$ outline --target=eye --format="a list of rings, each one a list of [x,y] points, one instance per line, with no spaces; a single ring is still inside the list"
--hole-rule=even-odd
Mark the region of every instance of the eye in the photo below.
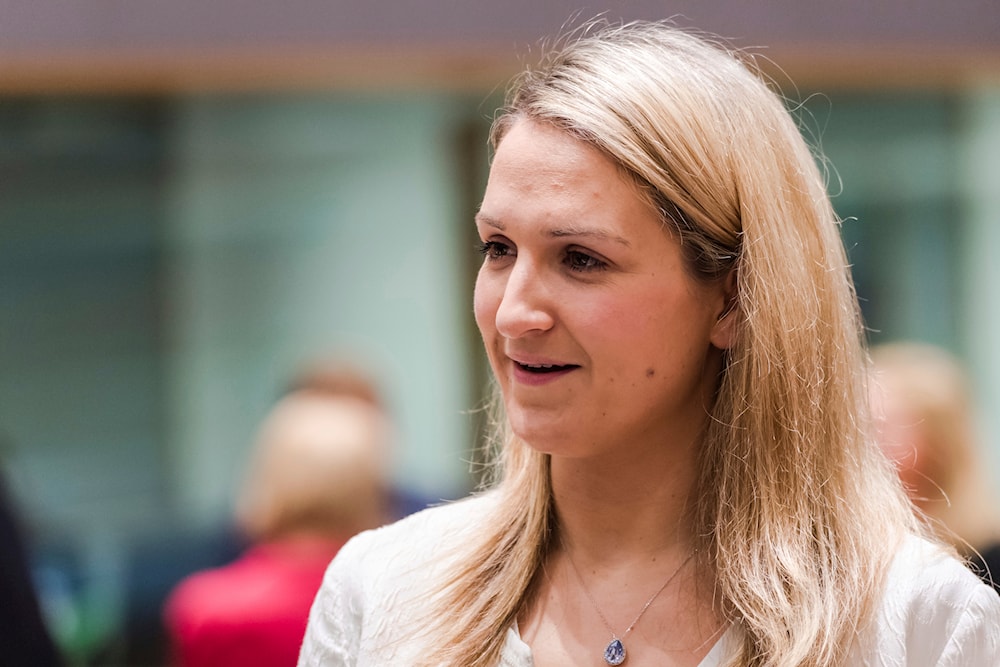
[[[572,271],[585,272],[600,271],[608,267],[607,263],[593,256],[578,250],[568,250],[565,256],[564,261],[565,265]]]
[[[506,257],[511,256],[515,254],[512,248],[506,244],[498,241],[486,241],[478,244],[478,250],[484,257],[486,261],[494,261]]]

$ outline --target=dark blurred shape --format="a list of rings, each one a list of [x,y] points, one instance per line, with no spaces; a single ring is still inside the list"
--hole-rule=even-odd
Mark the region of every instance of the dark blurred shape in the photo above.
[[[293,667],[296,663],[310,608],[327,566],[344,542],[357,532],[380,525],[389,518],[390,500],[386,480],[386,460],[390,426],[377,389],[362,373],[330,364],[310,369],[293,381],[287,394],[275,405],[259,430],[255,451],[237,505],[235,521],[252,546],[231,564],[192,575],[180,583],[168,599],[164,614],[175,664],[181,667]]]
[[[125,587],[127,592],[124,613],[123,641],[125,645],[124,663],[138,667],[162,667],[169,652],[169,643],[164,631],[162,612],[165,601],[179,581],[196,571],[222,566],[235,560],[248,545],[229,523],[221,523],[211,530],[160,524],[157,534],[145,535],[132,546],[129,556],[130,565],[126,573]]]
[[[0,665],[43,667],[61,665],[62,661],[45,624],[31,575],[20,527],[4,481],[0,475]]]
[[[872,350],[875,374],[872,393],[880,446],[894,463],[913,502],[935,525],[945,540],[950,542],[966,557],[971,568],[1000,593],[1000,510],[1000,503],[987,475],[987,470],[975,431],[973,401],[965,368],[950,352],[932,345],[914,342],[895,342],[876,346]]]

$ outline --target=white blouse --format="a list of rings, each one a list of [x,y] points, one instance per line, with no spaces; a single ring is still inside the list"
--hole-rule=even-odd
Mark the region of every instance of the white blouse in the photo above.
[[[297,667],[399,667],[415,664],[417,645],[406,639],[419,634],[417,610],[423,610],[435,579],[458,558],[465,534],[489,516],[494,496],[488,494],[419,512],[392,525],[360,534],[347,543],[331,564],[313,606]],[[1000,596],[955,559],[915,536],[904,542],[889,571],[885,596],[871,623],[858,636],[847,664],[869,667],[1000,667]],[[513,628],[508,631],[499,667],[533,667],[530,648]],[[740,648],[738,628],[731,627],[704,658],[699,667],[719,667]]]

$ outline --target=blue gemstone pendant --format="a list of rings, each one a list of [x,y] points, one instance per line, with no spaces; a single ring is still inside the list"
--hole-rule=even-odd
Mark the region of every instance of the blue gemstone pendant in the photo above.
[[[620,665],[625,661],[626,655],[625,648],[621,640],[615,637],[608,645],[604,653],[604,659],[607,664],[615,666]]]

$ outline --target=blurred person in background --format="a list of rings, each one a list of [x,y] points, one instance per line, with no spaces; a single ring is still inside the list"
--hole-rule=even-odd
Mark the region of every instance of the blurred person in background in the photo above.
[[[19,521],[11,498],[2,475],[0,475],[0,664],[15,666],[48,667],[64,664],[45,624],[32,578]]]
[[[196,573],[182,581],[167,599],[164,615],[176,667],[291,667],[296,662],[309,611],[327,565],[350,536],[386,522],[390,508],[385,469],[391,426],[373,382],[357,372],[337,367],[319,367],[297,378],[286,395],[276,404],[260,428],[253,457],[236,506],[236,523],[252,545],[237,561],[220,568]]]
[[[873,406],[881,446],[892,461],[915,505],[939,528],[942,538],[953,543],[960,553],[968,558],[971,568],[1000,591],[1000,532],[1000,503],[988,477],[987,470],[975,431],[973,401],[966,371],[958,359],[944,349],[928,344],[913,342],[896,342],[875,346],[872,351],[875,375],[872,384]]]

